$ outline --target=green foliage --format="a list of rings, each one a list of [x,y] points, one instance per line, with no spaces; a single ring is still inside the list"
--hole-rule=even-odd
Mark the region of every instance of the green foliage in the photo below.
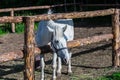
[[[22,23],[17,23],[16,26],[15,31],[18,33],[24,32],[24,24]]]
[[[11,32],[10,24],[2,24],[4,25],[0,25],[0,35],[1,35]]]
[[[70,79],[71,80],[120,80],[120,72],[116,72],[111,75],[107,76],[105,76],[101,77],[97,79],[95,78],[93,78],[88,75],[78,75],[80,76],[72,75]]]
[[[120,72],[117,72],[109,76],[106,77],[112,80],[120,80]]]
[[[31,16],[35,14],[30,11],[20,11],[19,13],[19,11],[15,13],[15,16],[29,16],[27,15]]]
[[[6,24],[4,25],[0,25],[0,35],[7,34],[7,33],[11,33],[11,24]],[[25,28],[24,23],[17,23],[14,25],[16,25],[15,29],[16,33],[23,33],[24,31],[24,26]],[[35,25],[35,30],[36,30],[38,26],[38,22],[36,22]]]
[[[117,73],[113,73],[112,75],[102,77],[96,80],[120,80],[120,72],[115,72]]]
[[[16,26],[16,31],[17,33],[21,33],[25,31],[24,30],[25,25],[22,23],[17,23]],[[38,21],[36,24],[35,22],[35,28],[33,29],[37,30],[38,25]]]

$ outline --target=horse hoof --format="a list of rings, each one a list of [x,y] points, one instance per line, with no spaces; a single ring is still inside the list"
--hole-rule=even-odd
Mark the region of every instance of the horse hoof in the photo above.
[[[68,75],[71,76],[72,74],[72,72],[68,72]]]
[[[43,80],[45,79],[41,79],[39,80]]]
[[[53,78],[52,79],[52,80],[56,80],[56,77],[55,77]]]

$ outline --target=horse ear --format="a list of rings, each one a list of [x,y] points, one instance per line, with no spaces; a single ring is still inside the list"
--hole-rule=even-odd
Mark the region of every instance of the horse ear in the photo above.
[[[47,27],[50,32],[53,32],[54,30],[54,25],[53,27],[54,21],[53,20],[49,20],[47,23]]]
[[[49,25],[48,27],[48,30],[51,32],[55,31],[53,29],[53,27],[52,29]]]
[[[67,26],[66,24],[63,28],[63,32],[65,32],[67,28]]]

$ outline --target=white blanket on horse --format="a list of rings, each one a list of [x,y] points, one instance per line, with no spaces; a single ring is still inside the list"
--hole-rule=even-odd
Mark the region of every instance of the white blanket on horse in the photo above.
[[[53,32],[49,30],[49,27],[55,27],[53,26],[61,27],[61,28],[65,26],[67,26],[67,27],[64,33],[64,36],[67,41],[73,40],[74,35],[73,20],[71,19],[58,19],[60,20],[51,21],[53,20],[45,21],[40,21],[37,32],[35,38],[36,42],[39,47],[42,46],[47,45],[50,41],[51,43],[52,37]]]

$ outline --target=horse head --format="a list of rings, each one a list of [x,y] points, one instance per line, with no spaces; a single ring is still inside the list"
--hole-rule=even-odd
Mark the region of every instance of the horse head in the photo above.
[[[52,48],[55,53],[57,53],[58,56],[67,64],[68,64],[68,62],[70,58],[70,57],[67,46],[67,41],[64,35],[65,30],[67,29],[67,25],[65,24],[55,23],[54,21],[50,20],[48,25],[49,25],[48,29],[53,33],[52,35],[51,44]]]

